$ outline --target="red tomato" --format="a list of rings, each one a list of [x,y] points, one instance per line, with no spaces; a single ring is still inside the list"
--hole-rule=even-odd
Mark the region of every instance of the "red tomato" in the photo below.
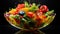
[[[19,5],[15,8],[18,10],[20,10],[20,9],[25,7],[25,4],[17,4]]]
[[[21,8],[25,7],[25,4],[18,4],[17,8]]]
[[[42,5],[40,8],[40,12],[47,12],[48,11],[48,7],[46,5]]]
[[[27,16],[30,18],[34,17],[34,13],[32,12],[27,12]]]

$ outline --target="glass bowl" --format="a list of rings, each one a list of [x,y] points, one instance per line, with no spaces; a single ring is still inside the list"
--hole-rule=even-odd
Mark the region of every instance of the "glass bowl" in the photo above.
[[[54,13],[54,10],[49,11],[49,9],[47,7],[48,11],[47,12],[43,12],[43,11],[42,12],[43,12],[43,17],[45,15],[45,19],[44,19],[41,17],[42,15],[41,13],[39,13],[40,9],[35,10],[37,8],[35,7],[35,3],[32,4],[30,4],[30,7],[27,2],[25,2],[25,7],[23,7],[24,9],[21,9],[26,11],[28,11],[26,10],[27,8],[26,7],[28,7],[28,10],[32,6],[34,7],[35,12],[33,11],[30,12],[30,14],[28,15],[28,12],[26,13],[26,15],[25,14],[23,18],[21,18],[21,10],[19,9],[19,14],[17,15],[15,14],[14,16],[13,14],[10,14],[12,12],[14,13],[13,11],[16,11],[17,8],[14,9],[12,9],[9,12],[4,13],[4,16],[9,23],[10,24],[15,27],[22,30],[14,34],[23,34],[24,33],[26,34],[28,32],[36,34],[37,33],[37,34],[46,34],[40,31],[39,31],[39,29],[45,28],[44,27],[48,26],[54,19],[56,15],[56,13]],[[35,17],[32,18],[31,16],[31,13],[33,15],[32,12],[33,12]],[[42,22],[40,22],[41,20],[40,19],[40,17],[44,20]],[[15,18],[19,18],[19,20],[15,20]],[[21,21],[21,19],[24,20],[20,23],[19,20]],[[21,5],[24,6],[24,4],[18,4],[18,5]],[[34,19],[36,17],[35,21],[31,19]],[[38,17],[36,15],[35,13],[37,13]],[[45,7],[46,8],[45,4],[43,7]],[[24,11],[22,11],[22,13],[24,13]],[[38,5],[39,6],[42,7],[42,6]],[[15,17],[15,16],[18,16],[18,17]],[[38,18],[39,20],[36,20]],[[46,23],[45,20],[47,20]],[[27,17],[26,15],[28,15]],[[49,15],[49,14],[51,14]],[[29,17],[31,17],[29,18]],[[21,6],[20,7],[21,7]],[[32,9],[31,10],[32,10]],[[44,10],[44,9],[43,9]],[[11,12],[10,12],[11,11]],[[38,12],[37,11],[38,11]],[[10,13],[9,12],[10,12]],[[15,17],[15,18],[14,18]],[[30,19],[30,20],[29,20]],[[28,20],[28,21],[27,20]],[[17,21],[18,21],[18,22]],[[18,22],[19,22],[19,23]],[[38,25],[37,25],[38,24]]]

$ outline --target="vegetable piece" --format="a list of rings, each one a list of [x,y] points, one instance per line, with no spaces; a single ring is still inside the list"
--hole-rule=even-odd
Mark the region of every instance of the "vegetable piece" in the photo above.
[[[14,19],[18,25],[19,23],[20,25],[20,20],[15,18]]]
[[[10,15],[9,18],[10,18],[10,22],[15,25],[18,26],[20,25],[18,24],[17,23],[13,17],[14,17],[14,15]]]
[[[31,6],[27,3],[29,2],[25,2],[25,7],[29,7]]]
[[[47,12],[48,11],[48,7],[46,5],[42,5],[40,8],[40,12]]]
[[[38,15],[36,18],[37,24],[36,22],[37,27],[41,25],[42,21],[42,20]]]
[[[17,12],[18,11],[26,6],[24,5],[26,4],[18,4],[16,8]]]
[[[15,15],[15,17],[13,18],[20,19],[19,16],[20,15]]]
[[[53,14],[54,10],[52,10],[47,12],[46,11],[45,15],[48,16],[52,14]]]
[[[50,24],[53,20],[55,16],[48,16],[45,21],[47,23],[45,24]]]
[[[29,18],[33,18],[34,17],[34,13],[32,12],[28,12],[27,15]]]
[[[12,9],[12,10],[8,12],[11,14],[15,14],[16,10],[17,9]]]
[[[47,17],[44,15],[38,16],[42,19],[45,19]]]
[[[37,11],[36,10],[36,15],[41,16],[39,15],[43,15],[43,12]]]
[[[37,7],[35,3],[33,3],[31,7],[29,9],[30,11],[34,11],[38,10],[38,6],[39,8],[38,4]]]

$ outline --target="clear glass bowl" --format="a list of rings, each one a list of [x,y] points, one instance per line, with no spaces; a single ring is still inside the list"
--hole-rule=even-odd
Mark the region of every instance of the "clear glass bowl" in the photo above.
[[[13,24],[14,22],[13,23],[11,21],[9,21],[7,16],[9,15],[5,16],[7,13],[4,13],[4,16],[9,23],[10,24],[15,27],[22,30],[14,34],[22,34],[22,31],[24,33],[23,31],[25,31],[26,32],[27,31],[27,32],[31,32],[32,31],[32,34],[33,32],[37,32],[38,30],[39,34],[41,33],[41,34],[44,34],[43,32],[39,31],[39,29],[41,29],[49,25],[53,21],[56,15],[56,13],[53,14],[53,15],[51,15],[51,18],[45,23],[44,24],[42,23],[43,25],[40,26],[39,27],[29,27],[29,28],[24,28],[24,26],[21,27],[21,26],[18,26],[19,25]],[[28,27],[28,26],[25,26]],[[29,2],[30,3],[30,2]],[[27,24],[26,24],[27,25]],[[34,25],[35,26],[35,25]]]

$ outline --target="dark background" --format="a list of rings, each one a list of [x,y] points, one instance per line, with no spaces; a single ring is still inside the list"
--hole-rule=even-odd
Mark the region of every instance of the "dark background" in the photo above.
[[[3,17],[4,12],[9,11],[9,8],[15,8],[13,7],[19,3],[22,3],[23,1],[24,0],[19,1],[21,0],[1,0],[0,3],[0,34],[6,33],[4,34],[8,33],[6,34],[13,34],[18,31],[20,30],[12,26],[5,20],[4,15]],[[60,31],[57,30],[60,30],[59,25],[57,21],[57,18],[55,18],[52,23],[48,26],[42,29],[41,30],[47,34],[52,34],[57,33],[58,34]],[[58,5],[59,7],[58,3],[57,5],[58,1],[52,0],[32,0],[31,3],[35,2],[35,3],[39,4],[39,3],[47,5],[50,10],[54,9],[56,14],[58,10]],[[27,1],[28,1],[29,0],[27,0]],[[58,11],[58,13],[59,13],[59,12]],[[57,16],[56,15],[56,17],[57,17]]]

